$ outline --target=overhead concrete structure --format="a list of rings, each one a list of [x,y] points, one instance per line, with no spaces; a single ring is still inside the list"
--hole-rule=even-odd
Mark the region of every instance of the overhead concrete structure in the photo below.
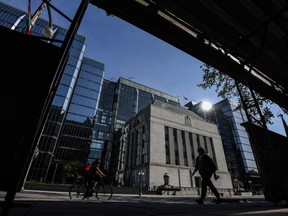
[[[210,65],[233,78],[239,82],[244,84],[287,110],[288,110],[288,17],[288,2],[283,0],[257,0],[251,1],[247,0],[239,1],[223,0],[219,1],[213,0],[195,0],[191,1],[183,0],[127,0],[123,1],[115,0],[91,0],[90,3],[107,11],[107,15],[112,14],[128,22],[161,39],[196,58]]]

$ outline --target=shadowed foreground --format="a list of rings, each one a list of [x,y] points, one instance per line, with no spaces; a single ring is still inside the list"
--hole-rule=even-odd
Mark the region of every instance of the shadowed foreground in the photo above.
[[[219,216],[224,215],[243,215],[247,216],[251,215],[260,216],[278,215],[281,216],[288,215],[288,209],[286,203],[282,202],[275,206],[273,203],[265,201],[263,197],[223,197],[223,204],[214,204],[214,197],[208,197],[206,203],[203,205],[196,204],[195,201],[198,197],[192,196],[182,196],[138,195],[114,195],[110,201],[99,201],[94,198],[87,200],[81,201],[69,200],[68,193],[64,192],[31,191],[20,191],[15,198],[14,205],[9,211],[8,216],[55,216],[59,215],[64,216],[83,215],[88,216],[103,215],[107,216],[114,215],[152,215],[167,215],[171,216],[176,215],[215,215]],[[3,202],[6,193],[0,192],[0,198]]]

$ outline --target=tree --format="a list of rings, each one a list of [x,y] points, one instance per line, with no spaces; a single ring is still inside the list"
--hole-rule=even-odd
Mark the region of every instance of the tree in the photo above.
[[[78,174],[82,174],[78,172],[84,171],[83,170],[84,168],[84,164],[82,162],[78,161],[70,161],[66,163],[63,167],[63,171],[66,178],[75,178]]]
[[[237,99],[238,105],[236,109],[240,109],[245,107],[249,108],[249,113],[252,122],[258,125],[261,125],[261,119],[258,111],[254,101],[252,93],[248,87],[240,83],[236,83],[236,81],[227,75],[212,67],[206,64],[200,65],[200,67],[204,73],[202,78],[203,82],[196,85],[204,89],[210,89],[215,86],[215,92],[217,93],[218,97],[231,99],[232,98]],[[274,103],[270,100],[262,96],[256,92],[253,92],[257,101],[266,124],[273,124],[272,119],[274,115],[271,110],[271,107]],[[287,114],[287,110],[282,108],[283,112]],[[241,101],[241,94],[243,99]]]

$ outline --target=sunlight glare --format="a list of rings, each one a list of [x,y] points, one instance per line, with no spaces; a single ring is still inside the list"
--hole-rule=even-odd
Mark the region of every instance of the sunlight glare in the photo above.
[[[206,111],[210,110],[212,108],[212,104],[210,102],[204,101],[202,103],[202,109]]]

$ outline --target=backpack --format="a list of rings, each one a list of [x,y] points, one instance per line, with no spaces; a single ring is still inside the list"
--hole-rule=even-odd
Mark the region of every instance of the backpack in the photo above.
[[[86,165],[84,169],[85,173],[89,171],[92,165],[92,163],[91,165],[90,163]]]

